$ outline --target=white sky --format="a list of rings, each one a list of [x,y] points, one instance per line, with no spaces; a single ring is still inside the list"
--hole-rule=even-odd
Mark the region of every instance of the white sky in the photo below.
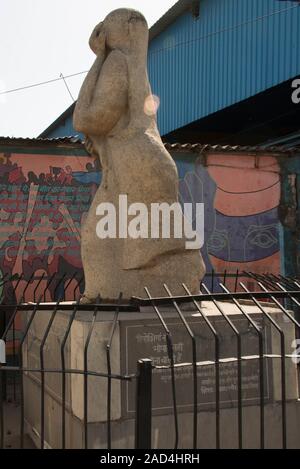
[[[140,10],[145,16],[150,26],[159,19],[177,0],[111,0],[107,1],[97,0],[0,0],[0,92],[59,77],[60,73],[68,75],[89,69],[94,59],[93,53],[89,49],[88,40],[94,26],[115,8],[128,7]],[[41,86],[0,96],[0,136],[35,137],[56,119],[72,102],[71,98],[62,80],[54,83]],[[68,85],[75,100],[85,75],[67,79]]]

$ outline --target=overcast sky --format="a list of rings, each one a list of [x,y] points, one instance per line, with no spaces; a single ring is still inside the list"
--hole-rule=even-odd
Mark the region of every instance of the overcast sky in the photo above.
[[[61,74],[66,75],[88,70],[93,62],[93,55],[88,46],[88,40],[93,27],[111,11],[116,8],[127,7],[138,9],[144,14],[150,26],[166,12],[177,1],[173,0],[124,0],[111,0],[107,1],[97,0],[0,0],[0,92],[56,78]],[[62,80],[57,82],[0,96],[0,136],[29,137],[36,137],[71,104],[72,100]],[[75,100],[85,75],[78,76],[66,80]]]

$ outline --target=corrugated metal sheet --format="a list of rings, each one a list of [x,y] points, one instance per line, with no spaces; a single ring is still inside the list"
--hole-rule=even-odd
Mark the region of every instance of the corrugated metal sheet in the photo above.
[[[179,143],[165,143],[164,146],[170,152],[203,153],[237,153],[254,154],[252,153],[289,154],[300,153],[300,146],[289,147],[276,145],[270,145],[266,147],[258,146],[248,146],[234,145],[236,146],[227,145],[195,144],[187,143],[183,144]],[[79,146],[84,147],[83,141],[79,136],[58,138],[21,138],[1,137],[0,135],[0,147],[9,145],[26,146],[38,146],[46,145],[54,146],[52,145]]]
[[[185,143],[186,144],[176,143],[171,144],[169,143],[165,143],[165,147],[169,152],[178,151],[183,152],[208,153],[220,153],[224,154],[228,153],[232,154],[233,153],[257,154],[261,153],[266,154],[289,154],[300,153],[300,146],[293,146],[287,147],[284,145],[270,145],[266,147],[260,145],[260,146],[224,145],[201,144],[197,144]]]
[[[200,0],[200,16],[196,20],[188,10],[150,42],[149,50],[148,69],[153,92],[159,96],[161,104],[158,116],[159,127],[162,135],[229,106],[294,77],[300,73],[300,6],[294,2],[282,2],[275,0]]]
[[[194,19],[190,11],[192,0],[179,0],[151,29],[148,62],[149,76],[153,92],[159,96],[161,103],[158,115],[159,130],[164,135],[191,122],[200,119],[294,77],[300,74],[300,6],[293,1],[263,0],[200,0],[200,16]],[[75,134],[72,124],[73,105],[58,118],[41,136],[58,137]]]
[[[63,138],[63,137],[77,134],[78,133],[74,130],[73,123],[73,110],[72,110],[70,115],[59,122],[50,126],[50,127],[43,132],[40,136],[41,137],[46,136],[44,137],[54,138],[58,137],[59,138]]]
[[[185,12],[187,10],[191,10],[193,4],[198,3],[198,0],[179,0],[168,10],[165,13],[149,30],[149,39],[150,41],[160,34],[160,33],[176,20],[178,16]]]
[[[60,116],[45,129],[39,136],[43,138],[45,137],[49,138],[56,137],[62,137],[70,135],[75,135],[76,133],[73,127],[72,117],[75,108],[76,102],[74,102],[71,106],[64,111]]]
[[[45,145],[65,145],[63,144],[72,145],[82,145],[82,139],[78,136],[59,137],[51,138],[33,138],[11,137],[6,137],[0,136],[0,145],[8,145],[10,144],[23,146],[28,145],[35,145],[33,146],[40,145],[38,146]]]

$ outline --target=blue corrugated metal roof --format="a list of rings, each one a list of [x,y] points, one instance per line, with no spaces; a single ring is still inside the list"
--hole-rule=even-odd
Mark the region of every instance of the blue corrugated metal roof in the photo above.
[[[161,102],[158,118],[161,133],[166,134],[191,122],[202,118],[236,103],[300,74],[300,8],[293,2],[283,3],[276,0],[201,0],[200,5],[200,14],[198,19],[194,19],[190,13],[186,12],[152,41],[149,47],[149,75],[154,93],[159,95]]]
[[[148,62],[149,76],[153,92],[159,96],[161,104],[158,114],[158,121],[161,134],[163,135],[248,98],[300,74],[300,7],[295,1],[266,0],[200,0],[200,13],[198,18],[190,12],[195,0],[179,0],[150,30],[150,40]],[[71,116],[60,120],[40,135],[61,136],[74,133]]]

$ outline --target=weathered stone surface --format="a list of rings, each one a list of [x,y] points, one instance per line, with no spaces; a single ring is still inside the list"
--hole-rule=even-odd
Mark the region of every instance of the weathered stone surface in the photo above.
[[[155,112],[151,105],[152,97],[147,71],[148,28],[145,18],[138,12],[128,9],[120,9],[112,12],[94,29],[89,43],[97,57],[82,86],[74,113],[74,128],[87,136],[88,147],[92,153],[100,158],[103,174],[102,184],[96,193],[82,231],[82,258],[85,275],[86,287],[83,301],[92,301],[99,295],[104,299],[116,299],[122,290],[124,299],[133,296],[145,296],[144,286],[148,285],[150,292],[154,295],[166,294],[162,283],[166,283],[174,294],[183,293],[182,282],[186,283],[192,292],[198,292],[199,283],[205,272],[204,264],[199,250],[186,250],[184,237],[167,239],[159,238],[98,239],[96,232],[96,225],[100,218],[96,214],[96,208],[100,203],[107,202],[114,204],[118,215],[119,194],[127,194],[129,204],[143,202],[150,209],[151,203],[171,203],[178,202],[178,177],[176,165],[163,145],[157,128]]]

